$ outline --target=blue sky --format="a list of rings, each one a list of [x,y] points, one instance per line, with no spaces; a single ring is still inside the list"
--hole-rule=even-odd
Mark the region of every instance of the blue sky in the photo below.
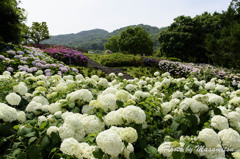
[[[21,0],[22,2],[20,6],[26,10],[28,19],[27,20],[27,25],[30,26],[33,21],[41,22],[46,21],[51,35],[65,34],[72,33],[77,33],[81,31],[93,29],[97,28],[104,29],[110,32],[121,27],[138,24],[146,24],[158,27],[162,27],[170,25],[175,17],[182,15],[194,17],[196,15],[201,14],[206,11],[212,13],[216,11],[219,12],[226,11],[231,1],[232,0]]]

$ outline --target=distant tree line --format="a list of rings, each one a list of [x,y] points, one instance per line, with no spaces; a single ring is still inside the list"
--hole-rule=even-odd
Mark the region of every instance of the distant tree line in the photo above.
[[[217,64],[221,66],[229,67],[240,68],[239,61],[240,63],[240,0],[233,0],[227,10],[220,13],[216,13],[211,14],[206,12],[201,15],[198,15],[193,18],[186,16],[180,16],[174,19],[174,22],[164,31],[160,32],[159,40],[160,44],[160,52],[162,56],[172,57],[176,57],[184,61],[187,61],[203,63],[209,63],[209,62]]]

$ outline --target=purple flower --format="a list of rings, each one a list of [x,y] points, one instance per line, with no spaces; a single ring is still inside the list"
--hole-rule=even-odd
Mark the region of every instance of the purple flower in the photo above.
[[[8,67],[7,69],[8,70],[6,71],[13,72],[13,68],[12,67]]]
[[[22,55],[24,55],[24,52],[22,51],[17,51],[17,54]]]

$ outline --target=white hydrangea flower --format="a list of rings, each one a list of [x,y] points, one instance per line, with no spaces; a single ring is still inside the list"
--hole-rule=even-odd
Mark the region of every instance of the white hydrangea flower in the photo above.
[[[14,105],[19,105],[19,104],[21,101],[21,97],[15,93],[11,93],[6,96],[6,101],[11,105],[16,106]]]
[[[109,112],[106,116],[103,117],[105,124],[109,126],[116,125],[121,125],[123,124],[122,115],[123,108],[118,109],[117,111],[113,111]]]
[[[118,91],[119,90],[115,87],[110,87],[106,89],[102,92],[102,95],[109,94],[114,94],[115,95]]]
[[[64,139],[62,143],[61,142],[60,150],[64,153],[68,155],[76,155],[80,150],[80,146],[78,142],[78,141],[73,138],[66,138],[68,139]]]
[[[83,157],[83,158],[90,159],[95,159],[95,157],[93,155],[94,150],[95,152],[96,146],[91,146],[87,143],[79,143],[80,149],[79,153],[77,154],[76,155],[77,158],[79,158],[79,155]]]
[[[138,99],[142,98],[146,98],[151,95],[150,94],[150,93],[147,92],[137,91],[134,93],[134,96]]]
[[[81,121],[82,119],[81,115],[79,114],[68,114],[64,119],[64,124],[60,127],[59,128],[59,134],[61,139],[63,140],[70,137],[76,138],[75,139],[80,142],[81,141],[82,141],[85,136],[85,132],[84,127]]]
[[[94,114],[94,110],[93,109],[95,108],[88,105],[84,105],[82,108],[82,113],[85,114]]]
[[[62,83],[57,84],[56,89],[57,92],[63,92],[67,90],[68,88],[67,84],[62,82]]]
[[[158,71],[154,73],[154,76],[160,76],[160,73]]]
[[[164,156],[168,158],[172,158],[172,155],[171,142],[165,142],[161,144],[158,148],[158,153],[163,155]]]
[[[100,78],[99,82],[98,83],[99,85],[105,88],[107,88],[109,85],[107,79],[103,78]]]
[[[122,117],[128,122],[126,123],[131,123],[133,122],[137,124],[141,124],[144,123],[145,119],[146,121],[146,115],[144,111],[140,108],[136,106],[130,105],[132,106],[129,106],[125,107],[122,111]]]
[[[2,103],[0,103],[0,115],[1,113],[0,118],[1,119],[5,122],[11,122],[17,120],[17,113],[16,109],[11,107],[6,104]]]
[[[101,103],[99,106],[101,108],[106,112],[108,112],[109,109],[112,111],[117,109],[117,105],[116,103],[117,99],[115,95],[111,94],[107,94],[103,95],[99,95],[97,101]]]
[[[205,105],[200,102],[199,102],[196,100],[192,98],[186,98],[179,104],[181,105],[179,105],[182,110],[187,110],[189,108],[191,109],[193,113],[195,113],[204,112],[208,110],[208,109],[207,105]]]
[[[73,80],[73,76],[71,75],[65,75],[67,76],[63,76],[63,78],[65,81],[69,80]]]
[[[83,81],[84,79],[84,78],[82,74],[79,74],[75,76],[75,79],[78,81]]]
[[[36,101],[31,101],[27,106],[25,110],[28,112],[32,112],[36,113],[39,108],[41,111],[42,107],[42,104],[40,103],[34,102]]]
[[[178,98],[183,99],[183,97],[184,97],[182,92],[178,91],[177,91],[173,93],[171,97],[173,98],[171,99]]]
[[[36,96],[31,100],[37,102],[37,103],[41,103],[43,105],[49,105],[49,103],[47,99],[45,97],[41,96]]]
[[[215,88],[216,91],[223,93],[227,91],[228,89],[228,88],[222,85],[218,85],[218,83]]]
[[[115,77],[117,75],[114,73],[110,73],[109,76],[111,77]]]
[[[233,159],[240,159],[240,152],[235,152],[233,154],[232,152],[232,156],[235,158]]]
[[[56,102],[57,103],[53,103],[49,105],[47,105],[47,110],[52,114],[57,113],[55,112],[61,111],[60,103]]]
[[[100,79],[97,75],[93,75],[91,78],[95,80],[95,81],[99,81]]]
[[[130,143],[128,143],[127,147],[124,147],[121,153],[122,155],[123,153],[123,155],[126,159],[130,159],[130,153],[133,152],[134,152],[134,148],[132,144]]]
[[[172,109],[172,104],[171,106],[170,102],[165,102],[161,104],[162,111],[164,115],[168,114]]]
[[[138,138],[138,136],[137,132],[134,128],[130,127],[127,127],[123,129],[120,131],[120,136],[122,140],[127,142],[130,143],[136,142]]]
[[[240,97],[235,96],[235,97],[232,98],[229,102],[229,104],[237,107],[240,107]]]
[[[25,95],[28,91],[28,89],[25,83],[24,82],[20,82],[19,84],[13,87],[13,91],[19,93],[21,95]]]
[[[74,102],[76,100],[80,100],[85,102],[89,102],[91,101],[93,97],[91,92],[89,90],[85,89],[80,89],[82,90],[78,90],[69,94],[68,93],[66,100],[67,98],[70,102]]]
[[[118,73],[119,78],[120,77],[123,77],[123,73]]]
[[[48,120],[47,119],[45,116],[39,116],[38,119],[38,125],[40,125],[44,122]]]
[[[17,119],[20,123],[24,123],[26,120],[26,115],[24,111],[19,111],[17,114]]]
[[[202,129],[199,133],[198,137],[200,141],[204,142],[206,146],[206,148],[215,148],[219,146],[220,144],[221,146],[221,142],[219,138],[217,133],[212,129],[208,128],[204,128],[206,129]]]
[[[126,87],[126,89],[130,92],[131,92],[136,90],[136,86],[132,84],[128,84]]]
[[[119,100],[125,102],[129,99],[130,99],[130,95],[127,91],[123,90],[119,90],[118,92],[117,90],[116,96],[117,100]]]
[[[205,84],[205,89],[209,90],[213,90],[215,87],[215,83],[213,82],[209,82]]]
[[[50,126],[47,130],[47,135],[50,136],[51,136],[52,131],[53,132],[57,133],[59,130],[59,128],[55,126]]]
[[[168,72],[166,72],[162,74],[162,77],[169,77],[170,75],[170,73]]]
[[[209,100],[209,99],[208,95],[196,94],[198,95],[193,96],[192,98],[204,104],[207,104]]]
[[[209,99],[208,103],[209,102],[211,104],[215,104],[220,105],[224,103],[224,101],[222,97],[218,95],[210,93],[205,94],[208,95]]]
[[[96,139],[97,144],[99,148],[101,148],[102,151],[112,156],[112,157],[116,157],[120,154],[123,147],[123,143],[119,134],[112,130],[106,130],[104,131],[99,133]]]
[[[232,148],[235,150],[239,150],[240,148],[240,136],[237,131],[234,130],[230,128],[229,129],[225,129],[219,132],[218,135],[222,142],[222,145],[223,147]]]
[[[83,123],[84,129],[87,135],[88,134],[93,134],[103,131],[105,127],[105,124],[101,121],[100,120],[97,116],[93,115],[89,115],[91,116],[84,117],[83,120],[80,121]]]
[[[228,119],[225,117],[218,115],[214,116],[211,120],[211,126],[216,129],[220,131],[224,129],[228,129],[229,128]]]

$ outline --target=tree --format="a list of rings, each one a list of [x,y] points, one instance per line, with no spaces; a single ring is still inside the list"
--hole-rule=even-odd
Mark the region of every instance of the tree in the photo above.
[[[13,0],[1,0],[0,3],[0,17],[1,21],[0,26],[0,41],[6,42],[19,43],[20,43],[22,38],[21,35],[21,28],[26,18],[24,14],[24,9],[23,9],[17,6],[20,2],[21,1]]]
[[[111,50],[113,52],[118,52],[119,50],[119,43],[118,45],[119,36],[112,36],[112,37],[107,39],[107,42],[104,47],[105,50]]]
[[[36,43],[34,44],[39,44],[41,41],[49,39],[50,37],[47,24],[46,23],[46,22],[39,23],[37,22],[33,22],[31,27],[30,30],[30,35],[31,39]]]
[[[153,52],[153,42],[150,37],[148,33],[141,27],[137,26],[133,28],[129,27],[128,27],[120,33],[120,34],[118,42],[120,51],[127,53],[134,54],[140,54],[151,55]]]

